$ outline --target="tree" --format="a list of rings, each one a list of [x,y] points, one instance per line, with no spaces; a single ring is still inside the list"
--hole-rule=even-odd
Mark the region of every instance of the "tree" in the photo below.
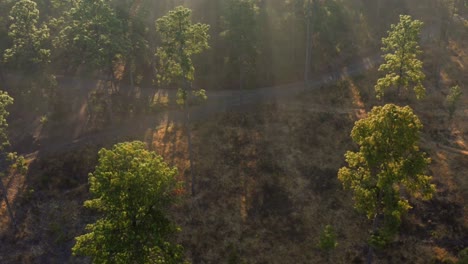
[[[8,124],[6,118],[8,117],[9,113],[6,108],[13,103],[13,99],[7,93],[0,90],[0,176],[4,176],[6,172],[12,169],[17,169],[15,170],[22,174],[25,174],[27,170],[27,166],[23,157],[19,156],[15,153],[9,153],[5,150],[10,146],[9,140],[7,134],[7,130]],[[3,183],[2,177],[0,177],[0,188],[3,195],[6,205],[9,216],[16,231],[17,226],[8,198],[7,194],[7,190]]]
[[[161,45],[157,50],[156,55],[160,60],[161,68],[157,77],[161,84],[175,84],[178,88],[178,101],[183,105],[185,116],[185,125],[187,132],[191,180],[192,195],[195,195],[195,181],[193,171],[193,162],[191,140],[191,134],[189,124],[189,115],[187,105],[188,91],[194,78],[195,69],[191,57],[196,54],[198,54],[209,47],[208,42],[209,36],[208,34],[209,26],[202,23],[192,24],[191,19],[191,9],[180,6],[172,10],[165,16],[156,21],[157,30],[161,36]]]
[[[176,200],[176,190],[180,187],[175,177],[177,170],[168,166],[157,153],[146,150],[144,143],[135,141],[117,144],[111,150],[103,149],[99,150],[99,161],[94,173],[89,174],[90,191],[94,199],[85,201],[85,207],[97,210],[101,216],[95,223],[89,224],[86,228],[89,232],[76,238],[76,243],[72,250],[74,254],[90,256],[94,263],[182,263],[181,247],[168,241],[170,237],[178,229],[168,216],[168,209]]]
[[[242,90],[248,73],[255,69],[255,60],[257,53],[257,8],[253,0],[228,0],[224,18],[226,31],[222,32],[229,46],[228,65],[233,66],[239,77],[239,89]]]
[[[307,0],[307,4],[306,19],[306,43],[305,47],[306,51],[305,52],[306,56],[305,57],[304,78],[304,86],[309,89],[309,75],[311,59],[311,34],[312,36],[311,27],[311,5],[310,0]]]
[[[11,22],[8,33],[12,43],[11,47],[6,49],[3,55],[4,61],[8,69],[19,75],[21,82],[18,86],[22,88],[18,90],[19,95],[15,98],[24,99],[29,98],[34,103],[37,98],[45,95],[52,99],[56,84],[54,76],[47,74],[47,68],[50,62],[50,49],[46,46],[49,39],[49,30],[46,25],[38,26],[39,16],[39,11],[36,3],[30,0],[20,0],[13,5],[9,17]]]
[[[0,90],[0,152],[4,152],[7,147],[9,146],[9,142],[7,132],[8,124],[6,118],[8,117],[9,113],[6,108],[13,103],[13,98],[9,96],[6,92]]]
[[[338,178],[342,183],[344,187],[352,190],[356,208],[366,214],[373,222],[371,245],[383,245],[391,240],[398,229],[402,215],[408,211],[411,207],[406,196],[410,195],[430,199],[435,187],[430,183],[431,177],[424,174],[425,169],[430,162],[425,153],[419,150],[419,136],[422,125],[420,121],[409,106],[401,107],[391,104],[380,107],[374,107],[367,117],[356,122],[351,134],[353,141],[359,145],[359,152],[348,151],[345,155],[348,166],[340,169],[338,173]]]
[[[457,105],[461,98],[462,92],[460,86],[457,85],[450,88],[450,91],[446,98],[446,102],[449,113],[449,117],[450,121],[452,119],[457,107]]]
[[[50,50],[45,47],[45,42],[49,37],[49,31],[46,25],[38,27],[39,11],[36,3],[30,0],[19,0],[12,8],[10,12],[10,17],[11,23],[8,34],[12,41],[12,45],[11,48],[6,49],[4,55],[4,60],[11,69],[20,70],[21,72],[29,74],[34,73],[41,69],[45,64],[49,63],[50,54]]]
[[[118,54],[122,54],[128,46],[124,34],[124,23],[118,19],[108,0],[82,0],[76,2],[70,10],[66,12],[62,21],[61,30],[58,36],[54,41],[55,46],[58,50],[65,51],[64,57],[68,63],[76,67],[82,64],[86,65],[89,71],[98,70],[105,70],[109,75],[113,75],[113,64],[114,60]]]
[[[382,50],[388,53],[383,56],[385,62],[379,67],[379,71],[387,74],[378,80],[375,86],[376,94],[379,99],[384,96],[384,90],[391,87],[396,87],[399,95],[401,95],[401,88],[407,89],[412,85],[418,100],[425,96],[425,89],[422,83],[425,77],[422,68],[422,63],[417,57],[421,52],[418,42],[419,36],[423,23],[418,20],[412,20],[409,15],[400,15],[400,19],[399,23],[395,25],[391,25],[391,29],[388,33],[388,37],[382,39]]]
[[[110,81],[103,91],[106,106],[110,123],[113,123],[114,115],[112,95],[117,91],[116,78],[114,72],[114,66],[118,57],[123,54],[128,48],[129,44],[125,35],[125,31],[126,23],[118,18],[115,12],[110,5],[110,0],[81,0],[72,3],[73,7],[67,12],[65,12],[64,17],[56,22],[56,27],[61,29],[54,41],[55,49],[61,52],[60,57],[67,65],[68,69],[75,70],[81,65],[89,73],[100,71],[107,75],[105,80]]]

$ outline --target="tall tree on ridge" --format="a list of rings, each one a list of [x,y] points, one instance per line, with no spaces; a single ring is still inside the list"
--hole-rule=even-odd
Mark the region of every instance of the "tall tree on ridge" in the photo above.
[[[356,122],[351,134],[353,141],[359,145],[359,152],[348,151],[345,155],[348,166],[340,169],[338,173],[338,179],[342,182],[344,187],[352,190],[356,208],[366,214],[368,218],[373,221],[372,226],[368,259],[367,263],[372,263],[372,248],[381,247],[391,241],[398,230],[402,217],[411,207],[407,197],[401,193],[427,199],[431,198],[436,187],[430,183],[432,177],[424,174],[430,160],[419,148],[419,140],[422,124],[409,106],[401,107],[391,104],[380,107],[374,107],[367,117]]]
[[[225,15],[224,17],[226,30],[222,34],[226,39],[229,46],[229,64],[235,67],[239,77],[239,90],[243,90],[247,78],[247,74],[255,68],[255,60],[257,53],[257,8],[253,0],[229,0],[227,3]]]
[[[384,90],[395,85],[399,96],[403,87],[406,90],[412,85],[418,100],[425,96],[425,89],[422,83],[425,77],[422,68],[422,63],[417,57],[421,52],[420,48],[418,44],[419,36],[423,23],[418,20],[412,20],[409,15],[400,15],[400,19],[399,23],[395,25],[391,25],[391,29],[388,33],[388,37],[382,39],[383,46],[382,50],[388,53],[383,56],[385,62],[379,67],[379,71],[387,74],[378,80],[375,89],[377,98],[382,98],[384,94]]]
[[[191,140],[190,119],[188,107],[189,91],[191,88],[191,83],[194,79],[195,68],[191,58],[193,55],[198,54],[209,47],[208,42],[209,37],[208,32],[209,26],[202,23],[192,24],[191,19],[191,9],[180,6],[172,10],[165,16],[156,21],[157,30],[161,36],[162,44],[157,50],[156,55],[160,60],[161,68],[158,75],[159,82],[163,84],[175,84],[178,88],[178,103],[183,105],[185,116],[185,124],[187,135],[189,155],[191,182],[191,190],[193,197],[195,194],[195,179],[193,169],[193,153]]]
[[[72,250],[74,254],[90,256],[95,263],[183,263],[183,254],[180,246],[169,242],[169,238],[179,229],[168,217],[168,209],[176,202],[179,185],[175,178],[177,170],[168,166],[161,157],[154,152],[147,150],[144,143],[136,141],[116,144],[111,150],[101,149],[99,153],[99,162],[94,172],[89,174],[90,190],[93,198],[84,202],[85,207],[96,210],[102,215],[95,223],[89,224],[86,228],[89,232],[76,238],[76,243]]]
[[[49,38],[49,30],[46,25],[38,26],[39,20],[39,11],[36,3],[30,0],[20,0],[13,5],[9,16],[11,23],[9,27],[8,35],[12,42],[12,46],[6,49],[3,55],[4,62],[8,69],[18,75],[21,82],[20,91],[10,91],[17,99],[30,101],[44,95],[52,97],[55,86],[55,77],[47,74],[46,69],[50,62],[50,49],[47,48],[47,42]]]

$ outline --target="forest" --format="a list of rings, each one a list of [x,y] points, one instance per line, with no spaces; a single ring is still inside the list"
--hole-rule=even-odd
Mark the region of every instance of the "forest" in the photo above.
[[[468,264],[468,0],[0,0],[0,263],[7,263],[265,263],[399,263]]]

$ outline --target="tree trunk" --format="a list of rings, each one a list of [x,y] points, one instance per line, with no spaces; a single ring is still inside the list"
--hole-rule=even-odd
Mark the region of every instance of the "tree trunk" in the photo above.
[[[15,232],[19,230],[18,229],[16,221],[12,210],[9,202],[7,194],[7,190],[1,178],[0,179],[0,188],[3,194],[3,197],[5,201],[8,213],[15,231]],[[6,153],[2,153],[1,157],[0,158],[0,168],[2,172],[3,172],[7,171],[6,160]]]
[[[380,12],[381,0],[376,0],[376,18],[379,19],[380,17]]]
[[[134,92],[134,81],[133,77],[134,73],[133,64],[134,66],[134,61],[132,58],[131,62],[130,69],[129,75],[130,73],[130,84],[131,92]]]
[[[187,103],[188,97],[188,88],[189,84],[188,81],[184,81],[187,83],[184,85],[185,95],[183,109],[184,107],[185,123],[185,124],[187,136],[187,140],[189,155],[189,166],[191,182],[191,191],[192,197],[194,197],[196,193],[195,192],[195,177],[193,171],[193,152],[191,138],[190,120],[190,116],[188,107]]]
[[[239,107],[242,103],[242,99],[243,83],[243,71],[242,58],[243,57],[239,58]]]
[[[310,51],[311,41],[311,24],[310,20],[311,14],[311,5],[310,1],[312,0],[307,0],[307,5],[306,24],[306,50],[304,76],[304,85],[306,89],[309,88],[309,81],[310,61],[310,55],[311,49]]]
[[[109,119],[111,126],[114,122],[113,106],[112,97],[115,89],[114,84],[115,78],[112,67],[110,69],[108,80],[109,81],[110,81],[111,88],[111,92],[109,92],[109,90],[106,86],[106,93],[108,109],[107,109],[109,113]]]
[[[366,259],[366,263],[368,264],[372,264],[373,260],[373,249],[372,245],[368,244],[368,251]],[[372,228],[372,235],[376,233],[378,225],[378,214],[375,214],[373,221]]]
[[[6,83],[5,78],[3,71],[3,68],[1,64],[0,67],[0,80],[3,85],[7,84]],[[7,88],[2,88],[5,89]]]
[[[191,190],[192,196],[195,196],[195,179],[193,171],[193,152],[192,147],[191,136],[190,121],[189,112],[186,103],[184,103],[185,121],[186,131],[187,135],[187,139],[189,154],[189,163],[191,182]]]
[[[13,226],[16,232],[18,229],[17,224],[12,211],[7,195],[7,191],[4,185],[2,180],[0,178],[0,187],[3,194],[3,197],[5,201],[8,213],[12,222]]]

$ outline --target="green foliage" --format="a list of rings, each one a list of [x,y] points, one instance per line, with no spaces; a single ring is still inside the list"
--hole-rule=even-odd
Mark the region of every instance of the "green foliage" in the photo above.
[[[192,91],[193,96],[195,97],[198,102],[202,102],[207,100],[206,90],[204,89],[198,89],[200,90]]]
[[[460,264],[468,264],[468,248],[464,248],[464,249],[460,251],[458,255],[459,259],[457,263]]]
[[[179,105],[184,105],[184,104],[186,101],[187,97],[187,93],[184,89],[180,88],[177,90],[176,99],[176,103]]]
[[[313,45],[317,48],[321,47],[321,52],[326,53],[329,59],[334,56],[337,56],[341,51],[341,49],[351,44],[346,38],[347,34],[350,30],[347,21],[349,21],[349,16],[344,9],[344,5],[338,1],[325,1],[319,4],[316,2],[313,3],[313,8],[311,16],[312,22],[312,30],[315,40]]]
[[[384,90],[391,87],[397,87],[399,94],[401,88],[409,89],[412,85],[418,100],[425,96],[425,89],[422,83],[425,77],[422,67],[422,63],[417,57],[421,52],[420,48],[418,44],[419,36],[423,23],[418,20],[412,20],[410,16],[406,15],[400,15],[400,19],[399,23],[395,25],[391,25],[391,29],[388,33],[388,37],[382,39],[383,51],[388,52],[383,57],[385,61],[379,68],[379,71],[387,74],[378,80],[375,86],[376,95],[380,100],[384,95]]]
[[[338,179],[343,183],[344,187],[352,190],[354,195],[355,207],[366,214],[369,219],[374,219],[374,225],[383,215],[383,227],[377,231],[379,236],[387,241],[392,238],[400,224],[401,217],[411,207],[405,194],[420,196],[425,199],[430,199],[436,187],[430,183],[431,177],[424,174],[425,169],[430,162],[425,153],[419,150],[419,136],[422,125],[420,121],[409,106],[401,107],[392,104],[388,104],[382,107],[374,107],[367,117],[356,122],[351,134],[352,140],[359,145],[359,152],[348,151],[345,155],[348,166],[340,169],[338,173]]]
[[[330,225],[326,225],[320,236],[318,246],[320,249],[328,253],[329,252],[334,249],[338,246],[338,244],[334,228]]]
[[[226,30],[220,34],[224,36],[228,46],[229,46],[228,63],[229,67],[235,67],[235,72],[241,75],[241,78],[246,73],[255,69],[255,59],[258,52],[257,49],[258,26],[257,24],[258,8],[253,0],[228,0],[226,6],[224,21]]]
[[[12,39],[12,44],[11,48],[6,49],[4,53],[4,60],[12,69],[19,70],[26,73],[33,73],[39,70],[48,62],[49,64],[50,50],[45,47],[45,43],[49,37],[49,30],[46,25],[38,27],[39,13],[36,3],[30,0],[19,0],[11,9],[9,17],[11,22],[9,29],[8,36]]]
[[[16,152],[7,153],[5,152],[6,148],[10,145],[8,137],[7,132],[8,125],[7,120],[9,113],[6,108],[13,103],[14,99],[9,96],[6,92],[0,91],[0,152],[6,155],[6,161],[10,164],[10,168],[21,174],[26,174],[27,172],[28,166],[23,156],[18,156]]]
[[[206,91],[203,89],[198,89],[200,90],[196,90],[192,91],[193,102],[192,100],[191,103],[196,103],[194,104],[201,103],[207,100],[208,96],[207,98]],[[179,88],[176,94],[176,103],[179,105],[184,105],[184,103],[187,99],[188,95],[186,91],[183,89]]]
[[[452,119],[457,107],[457,105],[461,98],[462,92],[460,86],[457,85],[452,87],[451,86],[449,94],[447,95],[446,102],[448,108],[449,114],[449,118]]]
[[[187,82],[193,81],[195,69],[191,57],[196,54],[198,54],[209,47],[208,42],[209,36],[208,34],[209,26],[202,23],[192,24],[190,20],[191,14],[191,9],[180,6],[172,10],[165,16],[156,21],[157,30],[160,34],[162,42],[155,55],[159,58],[161,68],[157,75],[158,80],[160,84],[176,84],[184,90],[187,90]],[[178,98],[186,99],[186,95]]]
[[[13,103],[14,100],[5,92],[0,90],[0,152],[6,151],[5,150],[5,148],[9,146],[9,142],[8,138],[7,131],[6,132],[8,126],[7,119],[9,113],[6,108]]]
[[[393,237],[393,233],[389,232],[389,230],[392,230],[392,232],[396,232],[396,230],[394,225],[390,227],[385,228],[388,230],[378,230],[371,234],[368,240],[369,245],[370,245],[374,248],[383,249]]]
[[[56,27],[61,29],[57,38],[54,39],[54,44],[57,49],[66,51],[68,62],[76,66],[83,64],[89,66],[89,70],[97,69],[99,70],[103,69],[107,70],[112,67],[112,63],[116,56],[123,53],[129,46],[125,37],[124,30],[124,24],[120,21],[111,7],[109,0],[81,0],[75,2],[70,10],[64,14],[64,17],[55,21]]]
[[[24,157],[22,156],[18,156],[16,152],[12,152],[7,154],[7,159],[11,165],[10,168],[11,169],[23,175],[24,175],[27,173],[28,169],[28,165]]]
[[[89,175],[90,191],[94,199],[85,201],[85,207],[97,210],[101,217],[94,223],[87,226],[88,233],[77,237],[73,252],[75,254],[90,256],[94,263],[183,263],[181,247],[168,242],[170,237],[178,228],[173,224],[168,216],[168,209],[177,199],[175,190],[180,187],[175,178],[177,170],[168,166],[157,153],[146,150],[143,142],[127,142],[115,145],[111,150],[103,149],[99,151],[99,162],[94,172]]]

